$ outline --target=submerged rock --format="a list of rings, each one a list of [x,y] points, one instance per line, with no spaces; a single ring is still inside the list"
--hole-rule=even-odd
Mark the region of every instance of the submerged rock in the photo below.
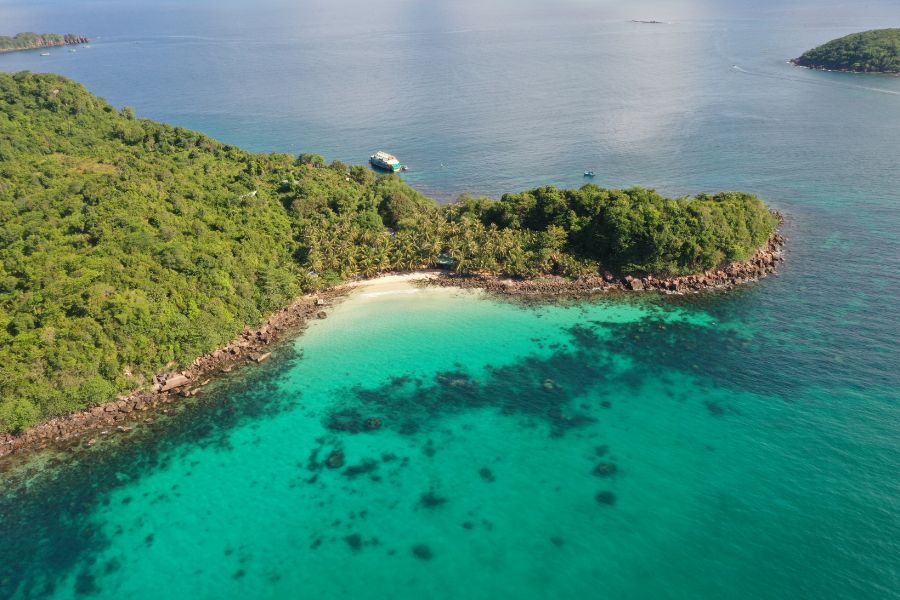
[[[339,450],[335,450],[330,453],[326,459],[325,464],[328,468],[333,469],[339,468],[343,466],[345,461],[345,457],[344,452]]]
[[[350,547],[354,551],[359,551],[362,547],[363,543],[360,534],[356,533],[349,535],[344,538],[346,542]]]
[[[433,553],[429,546],[422,544],[417,544],[412,547],[412,552],[414,556],[422,560],[431,560],[433,557]]]
[[[374,471],[378,468],[378,463],[373,460],[367,460],[357,465],[348,466],[344,471],[344,475],[351,478]]]
[[[704,403],[710,415],[718,417],[718,416],[722,416],[725,414],[725,410],[721,404],[716,401],[705,400]]]
[[[616,501],[616,497],[614,493],[610,491],[600,491],[595,495],[595,499],[598,504],[605,505],[614,505]]]
[[[378,417],[371,417],[365,420],[364,426],[366,430],[373,430],[378,429],[382,427],[382,419]]]
[[[425,508],[432,509],[447,503],[447,498],[436,495],[433,490],[430,490],[422,494],[418,504]]]
[[[491,470],[487,467],[483,467],[479,470],[479,474],[484,481],[490,482],[494,482],[495,478]]]
[[[617,467],[615,463],[609,462],[603,462],[597,464],[593,470],[593,474],[600,477],[608,477],[614,475],[617,471]]]

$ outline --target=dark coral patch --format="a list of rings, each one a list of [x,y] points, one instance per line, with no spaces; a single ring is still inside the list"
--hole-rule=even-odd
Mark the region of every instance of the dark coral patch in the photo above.
[[[354,478],[360,475],[371,473],[378,469],[378,462],[371,460],[366,460],[357,465],[353,465],[349,466],[344,470],[343,474],[350,478]]]
[[[345,457],[344,452],[339,450],[335,450],[330,453],[326,459],[325,464],[329,469],[336,469],[341,467],[344,465]]]
[[[595,495],[595,499],[598,504],[610,506],[616,504],[616,496],[613,492],[609,491],[600,491]]]
[[[355,533],[345,537],[344,540],[353,551],[359,551],[362,547],[363,543],[362,538],[359,534]]]
[[[86,569],[82,569],[78,574],[75,581],[75,592],[79,595],[93,595],[98,593],[102,590],[97,586],[95,576]]]
[[[432,490],[430,490],[422,494],[418,504],[423,507],[429,509],[433,509],[439,507],[447,502],[447,498],[438,495]]]
[[[431,560],[433,557],[433,553],[429,546],[422,544],[417,544],[412,547],[412,554],[417,558],[424,560]]]
[[[615,474],[618,469],[616,464],[611,462],[602,462],[597,464],[593,470],[593,475],[600,477],[609,477]]]
[[[725,414],[725,409],[719,402],[707,400],[703,402],[711,416],[720,417]]]

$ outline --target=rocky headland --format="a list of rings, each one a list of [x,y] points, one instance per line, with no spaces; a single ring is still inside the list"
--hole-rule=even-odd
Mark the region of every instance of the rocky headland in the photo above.
[[[855,33],[833,40],[805,52],[800,57],[789,60],[794,65],[816,70],[857,73],[900,75],[900,28],[886,28]]]
[[[545,276],[533,279],[516,279],[490,275],[459,275],[447,274],[424,281],[423,285],[482,289],[497,295],[540,299],[567,298],[579,298],[615,292],[654,292],[668,294],[686,294],[717,290],[727,290],[759,279],[774,272],[778,264],[782,261],[785,238],[777,232],[749,260],[731,263],[696,274],[670,277],[637,273],[619,276],[609,272],[596,276],[572,279],[556,276]]]
[[[0,53],[36,49],[55,47],[70,45],[76,45],[89,43],[89,39],[83,36],[72,34],[40,34],[27,32],[17,34],[14,36],[0,36]]]

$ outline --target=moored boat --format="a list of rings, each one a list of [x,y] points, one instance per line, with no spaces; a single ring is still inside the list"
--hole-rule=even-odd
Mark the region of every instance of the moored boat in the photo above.
[[[384,151],[378,151],[370,157],[370,164],[374,167],[386,170],[393,172],[397,172],[403,170],[403,168],[396,157]]]

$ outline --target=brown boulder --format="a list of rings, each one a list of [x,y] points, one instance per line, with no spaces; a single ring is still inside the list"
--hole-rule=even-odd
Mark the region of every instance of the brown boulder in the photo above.
[[[166,381],[162,386],[161,391],[165,392],[185,385],[190,381],[189,378],[183,375],[179,374],[180,375],[175,375],[166,380]]]

